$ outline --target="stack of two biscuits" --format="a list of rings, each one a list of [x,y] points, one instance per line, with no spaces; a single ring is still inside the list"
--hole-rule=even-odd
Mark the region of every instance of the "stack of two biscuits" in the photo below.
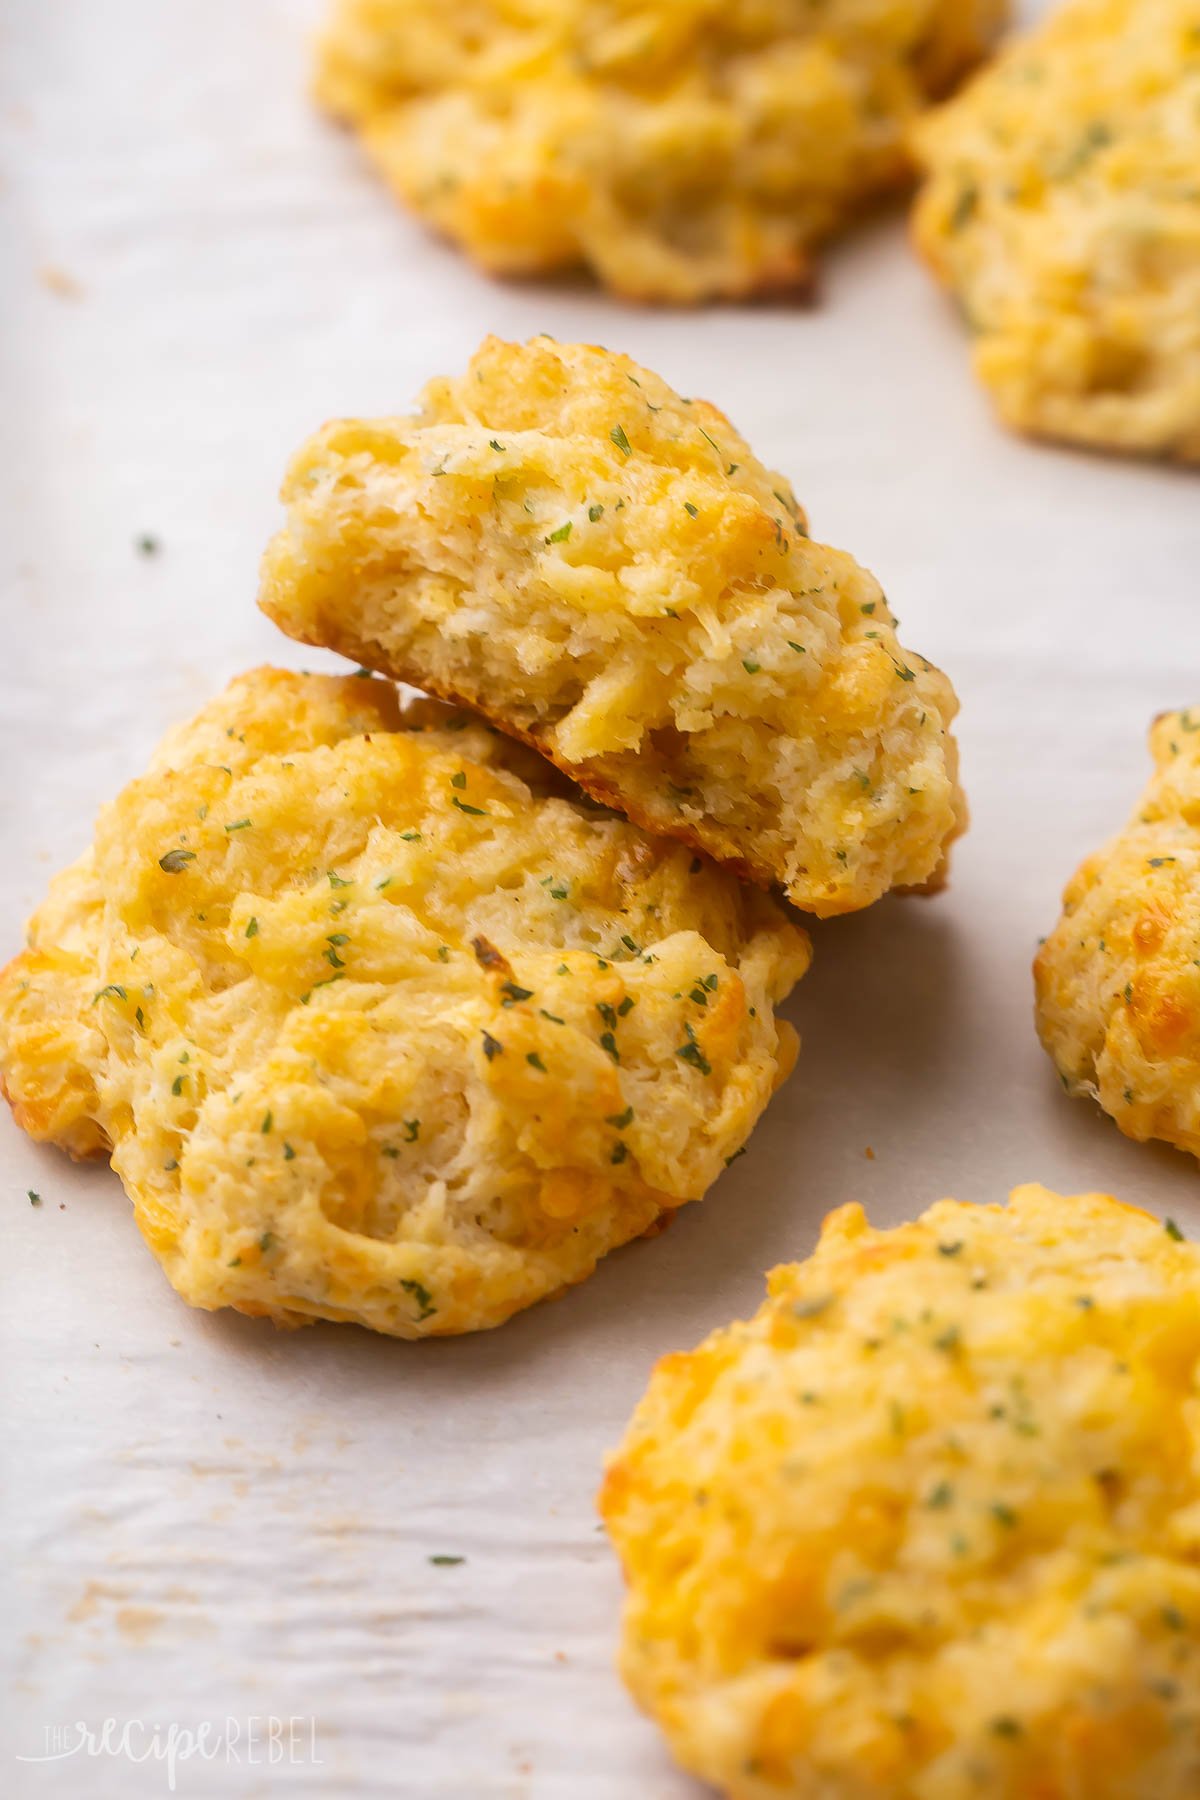
[[[821,916],[863,907],[894,886],[930,884],[964,815],[948,728],[956,703],[945,677],[900,647],[883,592],[849,556],[813,543],[784,479],[765,470],[727,420],[623,357],[539,339],[522,347],[489,340],[460,379],[432,382],[415,417],[329,425],[299,453],[285,480],[288,522],[265,556],[261,605],[291,636],[346,653],[365,665],[356,678],[250,673],[162,746],[147,772],[101,815],[93,850],[59,879],[0,988],[0,1070],[21,1124],[78,1155],[110,1151],[148,1242],[185,1299],[297,1323],[329,1317],[408,1337],[485,1328],[591,1272],[598,1258],[704,1192],[736,1154],[796,1056],[795,1032],[773,1012],[808,966],[809,939],[766,888]],[[406,702],[373,669],[456,703]]]

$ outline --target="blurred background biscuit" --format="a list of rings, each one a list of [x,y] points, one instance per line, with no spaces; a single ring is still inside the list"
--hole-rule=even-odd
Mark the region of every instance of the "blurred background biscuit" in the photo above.
[[[936,272],[958,299],[974,337],[973,363],[1005,422],[1019,429],[1098,448],[1200,461],[1200,17],[1194,0],[1067,0],[1039,27],[1013,44],[955,100],[916,126],[914,142],[930,176],[915,209],[915,238]]]
[[[904,183],[910,171],[903,133],[914,116],[982,55],[1006,13],[1006,0],[742,0],[541,0],[530,6],[495,0],[338,0],[321,44],[316,89],[321,104],[357,129],[370,157],[402,200],[489,271],[523,275],[586,266],[608,287],[637,300],[688,302],[801,288],[809,278],[811,246],[845,224],[870,198]]]

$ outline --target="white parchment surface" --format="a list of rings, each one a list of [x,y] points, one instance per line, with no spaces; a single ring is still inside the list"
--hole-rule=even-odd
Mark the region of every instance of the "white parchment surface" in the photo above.
[[[1003,434],[969,377],[961,328],[909,252],[900,216],[875,222],[828,256],[819,305],[678,313],[632,310],[579,285],[497,286],[400,214],[344,138],[306,104],[309,0],[3,0],[0,10],[3,279],[0,528],[0,956],[11,954],[50,873],[84,847],[97,806],[138,771],[160,733],[253,663],[333,665],[284,641],[254,609],[257,557],[279,518],[275,492],[287,455],[326,416],[402,410],[429,374],[458,370],[485,331],[607,342],[727,409],[763,458],[789,474],[819,537],[849,549],[884,581],[909,643],[950,671],[962,698],[961,745],[974,821],[942,898],[890,901],[859,918],[814,928],[816,964],[789,1007],[805,1041],[798,1069],[731,1172],[663,1236],[613,1255],[586,1286],[487,1335],[411,1346],[328,1325],[286,1336],[261,1323],[188,1311],[141,1244],[115,1176],[35,1147],[0,1118],[6,1715],[0,1733],[0,1793],[127,1800],[169,1791],[163,1763],[81,1753],[38,1762],[74,1724],[304,1720],[300,1761],[186,1759],[174,1775],[179,1794],[439,1800],[695,1800],[611,1672],[621,1583],[592,1508],[600,1467],[659,1354],[756,1305],[767,1266],[806,1252],[828,1207],[857,1197],[879,1223],[903,1219],[941,1195],[993,1201],[1020,1180],[1115,1191],[1200,1233],[1200,1182],[1187,1158],[1127,1143],[1097,1111],[1065,1099],[1031,1029],[1030,958],[1078,858],[1122,823],[1149,770],[1143,735],[1155,711],[1200,700],[1200,486],[1196,476],[1032,446]]]

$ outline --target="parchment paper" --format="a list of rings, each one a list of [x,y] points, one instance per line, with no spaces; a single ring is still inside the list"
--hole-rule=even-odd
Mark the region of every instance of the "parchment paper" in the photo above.
[[[910,643],[950,671],[962,698],[961,744],[974,821],[942,898],[889,901],[862,917],[814,929],[817,962],[789,1008],[805,1039],[800,1062],[741,1161],[663,1236],[612,1256],[588,1284],[488,1335],[412,1346],[325,1325],[297,1334],[185,1308],[141,1243],[115,1176],[34,1147],[1,1117],[7,1713],[0,1738],[0,1790],[13,1795],[131,1800],[168,1791],[163,1764],[80,1754],[40,1763],[50,1729],[113,1719],[185,1727],[261,1715],[315,1720],[317,1762],[181,1761],[177,1793],[478,1800],[685,1800],[695,1795],[612,1673],[621,1582],[592,1510],[599,1471],[658,1355],[757,1305],[765,1268],[808,1251],[825,1210],[856,1197],[880,1223],[910,1216],[941,1194],[992,1201],[1020,1180],[1114,1191],[1200,1232],[1200,1183],[1189,1159],[1128,1143],[1097,1111],[1065,1099],[1032,1031],[1029,960],[1079,856],[1121,825],[1149,770],[1143,735],[1157,710],[1199,700],[1200,493],[1195,476],[1032,446],[1004,435],[969,376],[963,331],[908,249],[900,215],[872,223],[827,257],[818,306],[638,312],[579,285],[494,285],[400,214],[347,140],[306,103],[308,0],[3,0],[0,27],[4,239],[0,955],[12,953],[49,874],[85,846],[96,807],[138,771],[159,734],[255,662],[333,666],[280,638],[254,608],[257,557],[279,518],[275,495],[286,457],[325,416],[401,410],[431,373],[457,370],[486,331],[608,342],[726,408],[763,457],[791,476],[819,537],[850,549],[883,579]]]

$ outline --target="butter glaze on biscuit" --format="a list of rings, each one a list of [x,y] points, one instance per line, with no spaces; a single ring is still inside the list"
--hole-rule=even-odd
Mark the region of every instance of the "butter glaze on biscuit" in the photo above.
[[[601,1506],[629,1582],[620,1666],[687,1769],[739,1800],[1195,1800],[1200,1781],[1200,1255],[1147,1215],[1099,1194],[1069,1198],[1024,1186],[1005,1208],[940,1201],[914,1223],[873,1231],[856,1205],[832,1214],[809,1261],[774,1270],[759,1313],[660,1363],[605,1480]]]
[[[521,346],[488,339],[461,378],[432,381],[415,416],[331,423],[299,451],[285,478],[287,523],[266,554],[259,602],[281,629],[473,708],[542,751],[588,791],[658,833],[679,837],[764,885],[778,882],[797,905],[821,916],[863,908],[892,887],[939,884],[947,845],[966,821],[950,724],[958,705],[948,679],[901,646],[881,586],[846,553],[812,542],[786,479],[765,469],[729,421],[707,402],[686,400],[626,356],[540,338]]]
[[[808,966],[809,942],[770,901],[684,851],[577,800],[544,761],[483,726],[424,701],[402,714],[389,683],[258,671],[240,679],[162,747],[148,771],[100,815],[93,849],[56,880],[30,927],[29,947],[0,976],[0,1076],[20,1124],[77,1155],[110,1152],[146,1240],[184,1299],[298,1325],[318,1318],[354,1321],[403,1337],[481,1329],[589,1274],[599,1257],[702,1194],[738,1150],[795,1056],[796,1034],[772,1010]]]

